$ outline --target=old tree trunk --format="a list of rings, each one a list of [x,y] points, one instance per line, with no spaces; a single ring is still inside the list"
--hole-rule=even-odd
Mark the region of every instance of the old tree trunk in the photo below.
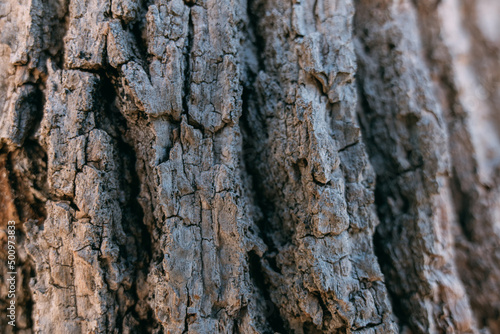
[[[0,333],[496,333],[500,333],[500,22],[500,3],[496,0],[96,0],[2,0],[0,7],[0,253]],[[16,220],[17,240],[16,327],[8,325],[7,221]]]

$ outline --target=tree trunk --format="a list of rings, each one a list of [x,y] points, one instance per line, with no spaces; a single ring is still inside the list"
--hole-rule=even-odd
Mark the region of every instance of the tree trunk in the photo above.
[[[336,0],[281,1],[277,0],[8,0],[0,5],[0,200],[1,252],[0,327],[4,333],[449,333],[500,333],[500,116],[495,113],[500,102],[500,3],[495,0]],[[17,239],[16,327],[9,325],[7,267],[8,221],[16,221]]]

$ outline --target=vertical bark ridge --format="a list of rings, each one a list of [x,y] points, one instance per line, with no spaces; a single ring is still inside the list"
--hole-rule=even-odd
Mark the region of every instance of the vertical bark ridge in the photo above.
[[[149,6],[146,16],[147,63],[141,63],[134,54],[127,32],[119,25],[112,27],[108,46],[110,62],[119,72],[120,109],[127,119],[141,166],[141,197],[151,206],[145,206],[155,249],[148,279],[151,303],[156,318],[166,332],[226,332],[261,333],[267,329],[260,293],[250,278],[247,254],[251,250],[262,255],[265,247],[256,235],[258,229],[254,226],[248,190],[241,178],[241,138],[238,122],[241,113],[240,54],[240,27],[245,17],[244,4],[230,1],[205,1],[185,3],[181,1],[156,1]]]
[[[107,66],[105,50],[110,2],[83,2],[70,1],[66,10],[64,3],[57,9],[57,3],[46,6],[46,11],[56,17],[54,30],[64,34],[64,39],[59,35],[49,51],[49,60],[42,76],[46,81],[46,100],[43,119],[36,137],[48,154],[48,198],[46,202],[47,218],[43,225],[28,223],[28,250],[35,262],[37,274],[33,282],[35,306],[34,315],[34,330],[59,333],[74,332],[90,332],[103,333],[115,330],[127,332],[136,329],[149,319],[145,299],[148,294],[140,280],[145,281],[144,268],[139,261],[148,259],[145,235],[141,223],[140,211],[131,214],[128,208],[134,205],[133,176],[133,157],[120,152],[124,145],[120,131],[117,127],[118,120],[114,119],[103,90],[111,94],[104,73]],[[94,14],[83,5],[97,8]],[[67,27],[62,21],[67,14]],[[62,65],[65,69],[59,69],[56,64]]]
[[[33,282],[35,306],[34,318],[36,331],[61,333],[72,332],[89,332],[104,333],[116,329],[127,331],[138,327],[140,319],[132,310],[131,306],[139,302],[136,270],[141,270],[140,259],[148,259],[141,241],[143,233],[139,224],[124,216],[134,199],[129,198],[132,180],[126,176],[130,172],[129,159],[120,152],[120,133],[110,120],[109,107],[102,95],[103,81],[99,75],[79,70],[63,70],[49,67],[47,87],[47,100],[38,137],[48,154],[48,175],[49,199],[47,203],[47,218],[42,225],[28,223],[28,250],[35,262],[37,275]],[[119,175],[125,175],[123,182]],[[57,305],[54,311],[51,305]]]
[[[360,113],[364,136],[368,146],[372,163],[377,174],[377,202],[381,223],[377,230],[379,243],[386,258],[383,268],[392,295],[402,307],[401,327],[409,326],[415,333],[432,333],[444,331],[467,333],[477,331],[464,287],[458,275],[454,251],[453,229],[455,220],[450,189],[450,171],[447,132],[442,110],[436,99],[430,76],[425,65],[417,22],[416,9],[407,1],[400,2],[384,1],[356,1],[355,29],[358,40],[359,86],[366,102]]]
[[[249,77],[255,79],[248,86],[248,107],[245,123],[248,147],[247,166],[257,183],[255,189],[259,195],[265,221],[261,226],[271,249],[261,261],[271,299],[278,308],[288,330],[295,333],[338,332],[388,333],[396,331],[391,319],[391,311],[382,277],[373,253],[372,234],[377,221],[373,205],[373,188],[374,177],[360,139],[355,113],[356,89],[353,81],[356,65],[351,37],[353,6],[348,0],[332,4],[325,1],[293,3],[251,1],[251,9],[256,20],[255,37],[259,54],[248,57]]]
[[[17,325],[14,331],[28,333],[32,331],[32,310],[33,298],[29,283],[31,277],[35,275],[33,262],[24,249],[26,238],[26,227],[22,224],[30,219],[41,224],[46,216],[45,203],[47,199],[46,178],[46,154],[37,141],[32,136],[40,121],[44,99],[44,92],[46,77],[46,60],[52,56],[57,59],[61,45],[60,39],[63,30],[58,23],[64,16],[64,12],[55,1],[42,2],[36,1],[3,2],[0,8],[0,151],[4,162],[2,190],[12,195],[3,198],[6,207],[2,207],[2,229],[8,220],[16,220],[17,240],[17,283],[16,302]],[[14,328],[7,325],[6,306],[2,305],[0,312],[0,327],[8,332]],[[6,263],[5,241],[2,236],[2,262]],[[7,267],[1,266],[2,278],[6,277]],[[6,295],[1,295],[0,300],[7,301]]]
[[[491,17],[500,11],[497,4],[489,1],[463,2],[444,1],[438,5],[431,6],[425,2],[419,2],[417,6],[427,59],[427,65],[431,69],[447,124],[452,163],[454,200],[457,217],[461,228],[456,231],[456,248],[458,268],[470,296],[471,304],[480,326],[489,327],[493,333],[500,332],[499,314],[500,310],[494,296],[499,287],[500,277],[500,262],[493,249],[498,248],[499,236],[496,226],[498,219],[495,215],[498,207],[499,144],[498,140],[499,126],[498,118],[495,114],[499,91],[500,72],[498,70],[498,59],[500,42],[491,29],[495,29],[496,21]]]

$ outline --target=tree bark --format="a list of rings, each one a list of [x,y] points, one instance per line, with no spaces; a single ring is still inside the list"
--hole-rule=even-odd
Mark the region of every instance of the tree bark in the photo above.
[[[0,192],[1,262],[7,263],[7,221],[16,221],[17,245],[16,327],[8,325],[7,266],[0,265],[0,327],[7,333],[500,333],[500,117],[496,114],[500,99],[500,63],[499,4],[494,0],[397,1],[393,0],[311,0],[284,2],[279,0],[8,0],[0,5]]]

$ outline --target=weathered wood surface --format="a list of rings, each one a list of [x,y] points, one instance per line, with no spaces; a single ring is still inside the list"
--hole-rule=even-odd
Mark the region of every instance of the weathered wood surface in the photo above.
[[[4,230],[8,220],[17,220],[19,237],[17,328],[6,325],[5,267],[0,264],[0,328],[11,333],[500,333],[500,53],[500,5],[494,0],[393,1],[389,0],[310,0],[286,2],[277,0],[103,0],[7,0],[0,4],[0,227]],[[3,250],[6,236],[0,231]]]

